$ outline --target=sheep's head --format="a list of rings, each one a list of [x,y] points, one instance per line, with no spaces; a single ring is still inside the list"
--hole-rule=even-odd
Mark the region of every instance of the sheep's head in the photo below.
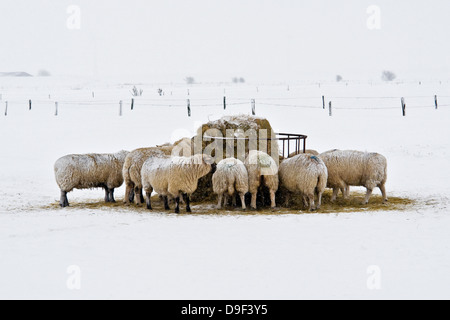
[[[193,155],[194,165],[198,168],[199,176],[201,177],[205,176],[212,171],[213,164],[215,159],[211,157],[206,155],[195,155],[194,157]]]

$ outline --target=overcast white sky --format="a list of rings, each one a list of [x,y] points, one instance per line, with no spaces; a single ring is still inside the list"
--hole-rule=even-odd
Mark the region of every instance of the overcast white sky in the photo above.
[[[0,71],[23,71],[35,73],[40,69],[46,69],[57,75],[144,76],[157,80],[179,80],[188,75],[211,80],[228,80],[232,76],[242,76],[252,80],[333,79],[337,73],[348,79],[365,79],[378,78],[383,69],[393,69],[400,78],[413,79],[429,78],[450,79],[450,1],[446,0],[313,0],[58,0],[0,0]],[[372,31],[367,28],[367,7],[377,4],[381,9],[381,30]],[[69,30],[66,26],[68,5],[78,5],[81,10],[81,30]]]

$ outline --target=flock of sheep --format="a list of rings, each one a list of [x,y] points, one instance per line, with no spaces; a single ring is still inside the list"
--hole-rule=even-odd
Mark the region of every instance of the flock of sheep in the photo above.
[[[180,213],[180,202],[185,201],[187,212],[191,212],[190,197],[197,189],[199,180],[215,170],[212,180],[214,193],[218,195],[218,209],[226,205],[231,197],[236,206],[236,198],[240,197],[243,209],[246,210],[245,195],[251,193],[251,209],[257,209],[257,195],[263,185],[270,190],[271,207],[276,208],[276,193],[280,187],[292,193],[301,194],[307,207],[312,211],[320,209],[323,194],[326,188],[333,189],[332,201],[335,201],[340,190],[345,198],[349,198],[350,186],[361,186],[366,188],[367,192],[364,204],[368,203],[373,190],[377,187],[381,190],[384,202],[388,201],[385,186],[387,175],[387,159],[378,153],[333,150],[320,154],[312,150],[305,154],[299,154],[285,160],[278,166],[275,160],[266,153],[259,151],[250,151],[247,156],[245,162],[232,158],[225,159],[214,166],[214,159],[205,155],[196,155],[189,157],[171,157],[175,145],[166,145],[158,147],[139,149],[129,153],[125,151],[114,154],[69,155],[57,160],[54,168],[56,181],[61,190],[60,207],[70,206],[66,194],[75,189],[104,188],[106,202],[115,202],[114,189],[120,187],[125,181],[126,189],[124,203],[134,202],[139,205],[146,202],[148,210],[152,209],[151,196],[154,191],[164,200],[165,209],[170,211],[169,202],[174,199],[176,206],[175,212]],[[183,139],[181,143],[181,148],[190,144],[190,139]]]

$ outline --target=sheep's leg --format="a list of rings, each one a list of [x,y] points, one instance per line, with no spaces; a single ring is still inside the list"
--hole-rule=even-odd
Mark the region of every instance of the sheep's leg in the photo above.
[[[245,198],[245,194],[244,193],[240,193],[240,197],[242,204],[242,209],[245,210],[246,210]]]
[[[178,214],[180,213],[180,196],[178,195],[175,200],[176,202],[176,204],[175,213]]]
[[[340,187],[340,192],[341,192],[344,199],[346,199],[347,193],[346,189],[344,188],[346,187]]]
[[[144,194],[143,196],[143,191],[140,187],[139,191],[140,190],[139,196],[141,200],[140,199],[140,203],[144,203],[145,201]]]
[[[274,209],[276,208],[276,195],[274,190],[271,190],[270,192],[271,204],[271,208]]]
[[[69,202],[67,196],[67,192],[65,192],[65,198],[64,205],[65,207],[69,207]]]
[[[237,194],[236,194],[232,196],[232,203],[233,207],[237,207]]]
[[[217,209],[220,209],[218,210],[222,209],[223,198],[223,194],[219,194],[218,197],[218,202]]]
[[[318,192],[318,204],[316,209],[319,210],[321,208],[322,202],[322,198],[323,194],[322,192]]]
[[[164,204],[165,210],[170,210],[169,202],[168,197],[169,196],[164,196]]]
[[[384,204],[388,202],[388,199],[385,185],[383,184],[382,183],[379,187],[380,190],[382,194],[383,200],[383,202]]]
[[[191,213],[192,211],[190,205],[190,197],[187,193],[186,195],[186,211],[187,213]]]
[[[152,192],[146,192],[146,202],[147,208],[148,210],[152,210],[151,197]]]
[[[63,209],[64,208],[69,206],[69,203],[67,197],[67,192],[63,191],[61,191],[60,205]]]
[[[109,195],[109,191],[107,187],[104,187],[105,193],[105,203],[109,203],[110,201]]]
[[[133,203],[135,198],[135,193],[134,188],[131,188],[129,195],[127,198],[129,201],[128,203]]]
[[[138,187],[135,187],[135,201],[136,205],[140,205],[141,204],[144,202],[144,198],[143,196],[142,189]]]
[[[257,192],[253,193],[252,192],[251,204],[251,208],[255,210],[257,209]]]
[[[350,192],[349,190],[349,186],[343,181],[341,181],[340,186],[339,188],[342,193],[344,199],[347,200],[349,197]]]
[[[140,193],[140,189],[137,187],[134,188],[135,198],[135,204],[138,205],[142,202],[139,201],[141,200],[139,195]]]
[[[316,208],[315,207],[315,199],[314,194],[310,195],[308,195],[309,205],[309,211],[313,212]]]
[[[124,204],[128,204],[130,199],[130,192],[131,194],[129,186],[126,183],[125,188],[125,193],[124,200]]]
[[[133,200],[131,194],[134,189],[132,185],[126,184],[126,187],[124,200],[124,204],[129,204],[127,203],[133,202],[134,198],[133,196]]]
[[[332,197],[331,202],[335,202],[337,199],[338,194],[340,190],[339,188],[333,188],[333,193]]]
[[[109,199],[111,203],[116,203],[114,196],[114,189],[109,189]]]
[[[306,208],[309,206],[309,202],[307,197],[304,193],[302,196],[303,207]]]
[[[135,188],[135,196],[136,204],[139,205],[144,203],[145,202],[145,198],[144,197],[142,188]]]
[[[373,189],[371,188],[367,188],[367,191],[364,203],[362,204],[366,205],[368,204],[371,196],[373,192]]]
[[[345,186],[344,193],[344,197],[345,199],[349,199],[350,197],[350,186],[346,184]]]

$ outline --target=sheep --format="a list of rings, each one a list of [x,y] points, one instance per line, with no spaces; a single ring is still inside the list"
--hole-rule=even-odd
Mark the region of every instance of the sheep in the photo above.
[[[347,198],[350,192],[350,187],[346,184],[341,181],[339,184],[340,184],[338,191],[333,189],[333,191],[337,192],[333,196],[331,200],[331,202],[335,202],[339,191],[341,191],[345,199],[346,198]],[[334,152],[339,151],[341,150],[335,149],[334,149],[324,152],[318,156],[322,157],[326,154],[334,153]],[[327,187],[329,187],[329,183],[327,183]]]
[[[125,194],[124,203],[127,204],[133,201],[133,196],[137,206],[144,202],[144,200],[142,193],[142,182],[141,173],[142,167],[146,160],[151,157],[158,156],[164,156],[166,153],[160,148],[143,148],[132,151],[127,157],[124,164],[123,169],[123,175],[125,183],[126,189]]]
[[[249,181],[247,169],[242,161],[232,158],[231,158],[220,161],[217,165],[217,169],[212,178],[213,186],[213,190],[215,194],[218,194],[218,209],[222,209],[222,203],[226,204],[228,201],[228,196],[233,197],[233,204],[235,205],[236,201],[236,197],[235,193],[239,194],[242,204],[242,209],[246,211],[245,196],[249,189]]]
[[[178,156],[179,154],[190,155],[191,146],[190,145],[191,139],[185,138],[173,144],[167,144],[151,148],[143,148],[132,151],[127,157],[123,169],[123,175],[126,187],[124,203],[127,204],[132,203],[134,198],[136,204],[139,205],[145,201],[142,192],[142,180],[141,173],[142,167],[146,160],[152,157],[168,156],[173,154]]]
[[[257,196],[258,190],[263,184],[270,189],[271,207],[273,210],[276,206],[275,195],[279,187],[278,166],[274,159],[266,153],[260,151],[252,150],[249,153],[245,161],[245,165],[247,169],[249,177],[249,191],[252,195],[251,202],[251,208],[255,210],[257,209]]]
[[[149,158],[143,165],[141,174],[143,187],[146,194],[147,209],[152,210],[151,199],[151,195],[153,191],[165,197],[165,209],[169,209],[167,200],[167,196],[171,196],[175,198],[176,202],[175,214],[180,212],[180,200],[181,196],[186,195],[186,210],[188,213],[192,212],[190,206],[190,196],[197,190],[198,184],[198,180],[211,172],[213,160],[207,156],[199,154],[191,157],[171,157],[165,156]]]
[[[349,151],[333,150],[322,154],[320,156],[326,165],[329,173],[327,187],[333,189],[332,201],[335,202],[340,189],[343,192],[344,198],[348,198],[350,191],[349,186],[361,186],[367,189],[366,197],[363,203],[364,205],[368,204],[374,188],[378,187],[381,191],[384,204],[388,201],[385,185],[387,180],[387,160],[384,156],[377,153],[371,153],[355,151]]]
[[[288,158],[292,158],[296,156],[296,155],[303,154],[309,154],[315,156],[319,156],[319,152],[315,150],[309,149],[307,149],[307,151],[306,149],[304,153],[303,150],[302,150],[298,152],[297,151],[290,154]]]
[[[326,165],[319,157],[308,154],[301,154],[292,158],[284,160],[281,164],[279,169],[280,181],[282,187],[293,193],[301,193],[305,199],[309,201],[309,210],[312,211],[320,209],[322,202],[322,196],[327,186],[328,172]],[[318,203],[316,208],[315,206],[315,197],[316,193],[318,197]]]
[[[66,155],[55,162],[54,169],[56,181],[61,191],[60,207],[68,207],[69,203],[66,195],[74,189],[82,189],[105,188],[105,202],[115,202],[114,195],[114,189],[120,187],[124,181],[122,173],[123,164],[128,153],[126,150],[115,154],[97,154],[75,155]]]

